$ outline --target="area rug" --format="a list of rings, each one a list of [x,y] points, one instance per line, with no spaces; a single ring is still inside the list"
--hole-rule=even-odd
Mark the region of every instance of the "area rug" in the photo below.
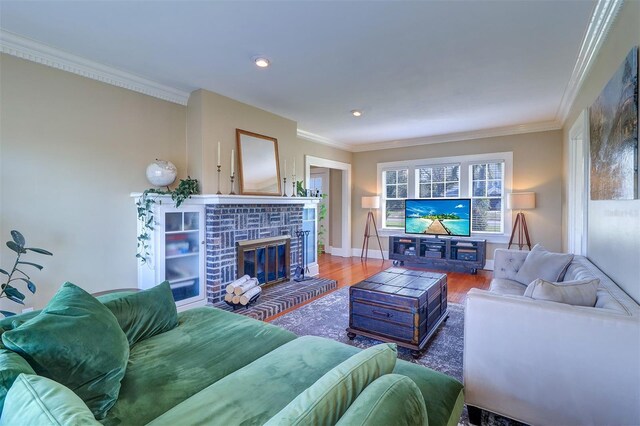
[[[361,348],[366,348],[381,342],[358,335],[353,341],[348,338],[345,330],[348,326],[348,288],[343,288],[327,295],[309,304],[273,320],[272,324],[285,328],[300,336],[309,335],[324,337]],[[425,348],[422,356],[417,360],[412,357],[409,349],[398,347],[398,358],[416,363],[444,373],[462,381],[464,311],[464,305],[448,303],[449,317],[437,330]],[[482,425],[517,426],[521,424],[500,416],[491,413],[483,412]],[[465,407],[460,420],[460,424],[469,425],[467,412]]]
[[[214,307],[248,316],[263,321],[280,313],[337,288],[337,282],[334,280],[316,278],[300,282],[291,281],[264,288],[264,289],[259,299],[248,307],[240,307],[235,310],[223,301],[213,304]]]

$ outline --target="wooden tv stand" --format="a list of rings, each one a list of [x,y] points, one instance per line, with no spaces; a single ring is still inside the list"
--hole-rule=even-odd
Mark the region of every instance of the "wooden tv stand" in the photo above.
[[[389,259],[393,260],[394,266],[403,265],[464,272],[476,274],[478,269],[482,269],[486,261],[486,240],[477,240],[447,237],[442,238],[411,236],[390,236],[389,241]]]

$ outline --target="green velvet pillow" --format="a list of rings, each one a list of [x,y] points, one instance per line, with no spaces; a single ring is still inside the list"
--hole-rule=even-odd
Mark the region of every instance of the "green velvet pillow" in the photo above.
[[[115,316],[126,335],[130,346],[141,340],[146,339],[160,333],[168,331],[178,326],[178,317],[175,303],[169,283],[166,281],[148,290],[132,293],[103,303]]]
[[[409,377],[396,374],[387,374],[377,379],[364,389],[336,424],[336,426],[385,426],[389,425],[402,426],[428,426],[427,410],[424,399],[417,385]]]
[[[94,416],[85,404],[74,392],[62,385],[48,378],[32,375],[20,374],[8,394],[6,400],[6,407],[0,419],[0,425],[23,425],[54,426],[66,425],[83,426],[87,425],[100,426],[99,422],[95,420]]]
[[[5,348],[0,344],[0,414],[2,413],[3,407],[7,393],[16,379],[21,373],[30,374],[35,374],[35,372],[25,359],[18,354]]]
[[[335,425],[352,403],[365,388],[380,376],[391,373],[395,366],[397,355],[397,349],[395,344],[380,344],[362,351],[351,357],[329,371],[287,405],[265,424],[270,425]]]
[[[38,374],[56,381],[68,387],[83,400],[97,419],[102,419],[117,400],[121,380],[124,376],[129,354],[129,347],[127,339],[113,314],[101,303],[88,293],[71,283],[65,283],[39,315],[14,329],[3,333],[2,340],[6,347],[24,357]]]

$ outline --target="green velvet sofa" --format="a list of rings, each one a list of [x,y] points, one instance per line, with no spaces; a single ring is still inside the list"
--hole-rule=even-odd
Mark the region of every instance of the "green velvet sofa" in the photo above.
[[[105,425],[264,425],[298,396],[337,366],[361,351],[357,348],[319,337],[299,337],[284,329],[240,315],[209,307],[179,312],[177,327],[132,344],[117,401],[100,422]],[[423,398],[426,409],[423,425],[457,425],[464,400],[462,384],[450,377],[413,363],[397,360],[393,373],[375,383],[385,388],[377,394],[394,394],[389,389],[409,377],[417,394]],[[389,422],[389,416],[396,416],[397,424],[416,424],[402,417],[401,406],[408,398],[400,392],[385,398],[385,404],[373,410],[371,400],[381,400],[375,395],[357,407],[350,407],[351,417],[337,424],[383,424]],[[1,320],[0,327],[7,330],[33,317],[37,312]],[[0,375],[13,368],[0,357]],[[104,303],[121,295],[98,298]],[[8,408],[5,404],[0,423],[6,423],[4,414]],[[72,423],[82,424],[79,417]],[[365,399],[363,393],[355,401]]]

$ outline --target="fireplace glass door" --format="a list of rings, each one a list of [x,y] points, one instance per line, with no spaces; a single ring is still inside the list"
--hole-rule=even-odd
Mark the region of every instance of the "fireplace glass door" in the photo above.
[[[242,241],[238,243],[238,277],[245,275],[256,278],[261,285],[268,285],[287,280],[289,276],[290,258],[290,237],[281,237],[265,238],[260,240]]]

